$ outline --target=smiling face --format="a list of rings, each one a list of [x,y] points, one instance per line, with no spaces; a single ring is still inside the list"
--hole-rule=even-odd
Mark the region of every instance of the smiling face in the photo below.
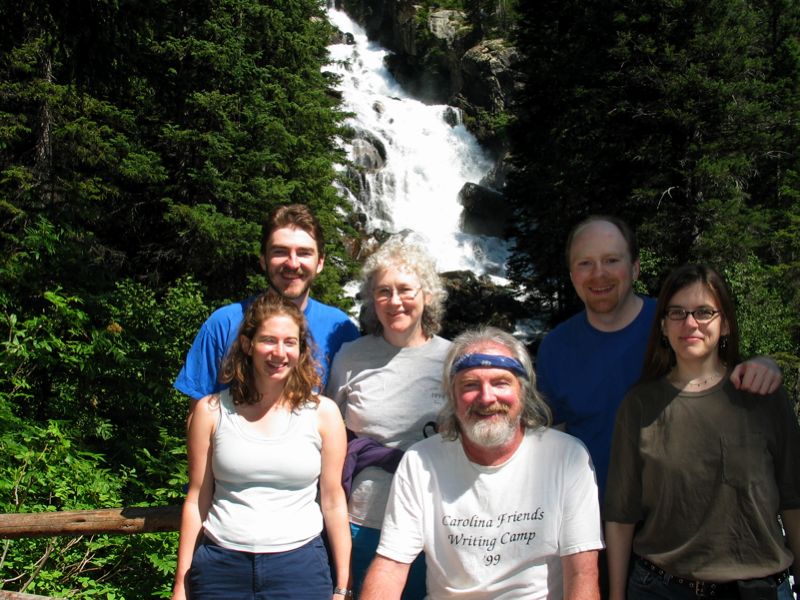
[[[301,309],[305,307],[311,284],[323,268],[324,260],[319,253],[316,241],[307,231],[297,228],[285,227],[274,230],[267,241],[265,252],[260,258],[261,265],[265,270],[270,284],[277,292],[296,303]]]
[[[514,373],[506,369],[485,367],[475,367],[458,373],[453,382],[457,418],[466,444],[472,444],[481,448],[496,448],[511,442],[516,436],[522,436],[521,417],[523,407],[520,384]],[[469,353],[478,353],[513,356],[508,349],[497,345],[469,348]]]
[[[589,224],[574,237],[570,251],[570,277],[578,296],[582,300],[591,319],[594,316],[612,316],[623,309],[633,298],[633,282],[639,276],[639,261],[632,261],[627,242],[617,227],[606,221],[596,221]]]
[[[300,332],[297,323],[289,315],[281,314],[270,317],[262,322],[251,340],[245,337],[241,338],[243,347],[247,354],[251,357],[256,381],[269,382],[285,382],[291,371],[298,363],[300,352]]]
[[[722,313],[717,313],[708,321],[700,323],[691,315],[687,315],[685,320],[675,321],[665,317],[661,320],[662,330],[675,354],[678,365],[700,364],[709,361],[720,361],[717,349],[721,335],[728,335],[728,325]],[[715,296],[707,286],[700,282],[696,282],[681,289],[672,296],[667,304],[667,312],[671,308],[681,308],[688,311],[693,311],[699,308],[709,308],[715,311],[721,310]]]
[[[421,284],[417,275],[391,266],[377,273],[375,277],[372,291],[376,315],[383,329],[382,334],[389,343],[400,347],[418,345],[424,342],[426,338],[422,329],[422,318],[427,295],[421,290]]]

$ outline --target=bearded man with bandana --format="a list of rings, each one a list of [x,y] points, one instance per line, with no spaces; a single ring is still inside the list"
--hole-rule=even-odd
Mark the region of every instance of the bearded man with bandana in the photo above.
[[[595,475],[588,452],[579,440],[550,427],[550,410],[536,390],[535,374],[525,347],[511,335],[492,327],[466,332],[454,340],[444,364],[443,382],[447,400],[438,420],[439,434],[413,445],[402,458],[394,477],[376,557],[369,568],[360,600],[398,600],[413,559],[423,550],[426,558],[428,599],[433,600],[498,600],[552,598],[595,600],[599,598],[597,555],[603,545]]]

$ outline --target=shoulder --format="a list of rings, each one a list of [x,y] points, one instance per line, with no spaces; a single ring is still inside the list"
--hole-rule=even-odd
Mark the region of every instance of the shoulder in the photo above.
[[[190,428],[208,429],[212,429],[218,420],[222,407],[222,400],[219,394],[210,394],[197,401],[192,414]]]
[[[583,442],[574,436],[553,427],[541,427],[536,429],[527,429],[525,433],[529,442],[539,446],[556,449],[560,452],[568,451],[583,454],[588,452]]]
[[[349,317],[345,312],[338,308],[315,300],[309,296],[304,312],[307,319],[324,319],[331,320],[335,323],[339,323],[345,321],[351,322]]]
[[[307,407],[315,409],[321,426],[323,425],[336,426],[343,423],[340,409],[335,402],[326,396],[319,395],[317,403],[310,402],[306,404]]]
[[[639,296],[642,298],[643,302],[642,308],[636,320],[644,322],[647,326],[651,325],[655,316],[657,301],[653,298],[645,296]]]
[[[571,347],[575,339],[585,334],[589,329],[585,311],[581,311],[556,326],[545,335],[540,344],[537,357],[551,355],[567,349]]]
[[[381,337],[373,334],[368,334],[347,342],[344,342],[334,357],[334,365],[345,365],[366,356],[374,356],[375,353],[380,351],[383,344]]]
[[[445,353],[449,350],[452,345],[451,341],[441,337],[435,334],[430,341],[431,347]]]
[[[338,407],[333,400],[326,396],[318,394],[316,403],[310,402],[307,405],[315,407],[320,415],[333,415],[340,416],[340,412]]]
[[[563,321],[554,327],[551,331],[547,333],[543,341],[543,344],[549,339],[551,343],[570,337],[581,331],[588,329],[585,309],[581,311]]]
[[[227,335],[229,331],[237,330],[243,318],[247,307],[251,303],[252,297],[244,300],[223,306],[214,310],[204,323],[201,330],[213,335]]]
[[[669,385],[666,381],[664,377],[658,379],[640,382],[636,383],[625,395],[623,401],[629,403],[638,402],[641,398],[651,396],[661,390],[665,389],[665,385]]]
[[[248,305],[253,301],[252,297],[223,306],[214,310],[207,320],[207,322],[218,322],[234,320],[241,320]]]
[[[438,461],[445,457],[461,451],[461,444],[459,440],[445,440],[439,433],[412,444],[405,453],[404,460],[419,465]]]
[[[569,434],[553,428],[541,428],[526,431],[526,436],[529,458],[537,463],[546,461],[549,466],[559,470],[566,469],[566,472],[575,473],[580,472],[585,469],[593,470],[591,456],[585,444],[579,439]]]

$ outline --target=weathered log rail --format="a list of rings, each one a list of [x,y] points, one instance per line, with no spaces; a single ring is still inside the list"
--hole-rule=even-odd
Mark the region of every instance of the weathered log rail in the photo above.
[[[59,600],[59,599],[47,596],[36,595],[17,592],[4,591],[0,590],[0,600]]]
[[[103,534],[133,534],[178,531],[180,526],[181,505],[153,507],[131,507],[93,510],[32,513],[12,513],[0,514],[0,539],[15,539],[29,537],[73,536]],[[50,597],[0,590],[0,600],[55,600]]]
[[[175,531],[179,530],[181,505],[154,507],[136,507],[75,511],[32,513],[12,513],[0,514],[0,539],[16,539],[26,537],[41,537],[91,535],[104,533],[113,534],[132,534]]]

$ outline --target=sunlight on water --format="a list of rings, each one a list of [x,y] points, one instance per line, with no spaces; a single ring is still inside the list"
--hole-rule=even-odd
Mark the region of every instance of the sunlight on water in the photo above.
[[[367,215],[368,230],[381,229],[393,232],[412,230],[420,237],[435,257],[440,271],[468,269],[478,274],[488,273],[503,279],[508,252],[507,243],[497,238],[464,234],[459,229],[462,206],[458,203],[458,194],[465,182],[479,183],[493,165],[490,158],[463,125],[450,126],[445,120],[446,111],[456,111],[444,105],[426,105],[407,96],[383,65],[387,50],[367,40],[366,33],[343,12],[329,8],[328,14],[332,23],[342,31],[354,35],[355,45],[338,44],[329,46],[332,63],[327,69],[341,76],[340,88],[345,110],[354,115],[347,123],[358,131],[365,131],[385,149],[385,165],[381,168],[367,169],[363,180],[368,193],[361,198],[351,198],[356,208]],[[359,141],[345,146],[351,160],[354,156],[354,144],[377,156],[373,147]]]

